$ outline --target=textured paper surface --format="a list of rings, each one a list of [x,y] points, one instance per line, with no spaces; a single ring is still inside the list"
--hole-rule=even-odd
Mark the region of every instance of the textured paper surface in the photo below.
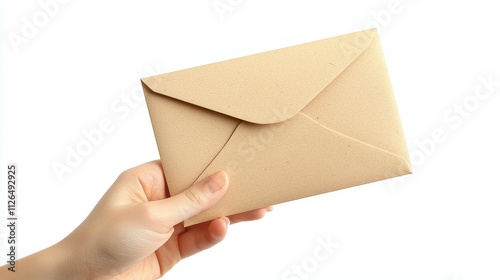
[[[226,170],[230,176],[229,191],[215,207],[185,222],[186,226],[216,218],[310,196],[411,173],[411,167],[401,124],[377,31],[372,29],[244,57],[141,79],[170,194],[176,195],[196,182],[219,170]]]

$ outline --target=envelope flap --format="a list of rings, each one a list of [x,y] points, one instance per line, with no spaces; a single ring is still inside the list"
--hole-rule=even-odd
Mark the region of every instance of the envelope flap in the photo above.
[[[376,29],[372,29],[349,34],[243,57],[149,77],[141,79],[143,83],[156,93],[164,95],[249,122],[260,124],[276,123],[288,119],[296,114],[302,109],[346,68],[369,46]]]

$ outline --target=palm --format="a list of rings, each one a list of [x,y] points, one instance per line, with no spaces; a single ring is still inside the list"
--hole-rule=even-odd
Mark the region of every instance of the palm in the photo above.
[[[155,228],[150,226],[151,222],[145,223],[145,228],[137,227],[134,230],[143,243],[126,246],[127,243],[119,245],[120,249],[109,249],[112,253],[108,256],[114,262],[123,264],[129,263],[134,265],[127,267],[115,267],[118,275],[125,279],[155,279],[160,277],[168,271],[181,260],[213,246],[223,239],[227,230],[224,218],[220,218],[215,220],[184,228],[182,223],[175,225],[173,233],[166,234],[165,225]],[[149,165],[147,173],[136,167],[133,172],[123,172],[94,210],[100,211],[96,208],[107,208],[106,213],[115,212],[119,216],[123,217],[125,212],[129,212],[131,216],[138,212],[139,205],[149,202],[170,198],[163,174],[159,161],[150,163],[157,167],[154,171]],[[265,215],[267,209],[259,209],[227,217],[234,223],[259,219]],[[117,222],[113,219],[113,215],[109,215],[110,219],[109,225],[115,227],[102,230],[123,232],[127,229],[116,227]],[[114,197],[113,201],[106,197]]]
[[[181,225],[175,226],[175,232],[168,240],[153,253],[149,255],[143,260],[129,269],[120,274],[125,279],[155,279],[160,277],[167,272],[176,264],[183,259],[206,249],[218,243],[225,236],[225,228],[221,222],[213,221],[193,226],[186,229]],[[267,209],[256,210],[236,215],[230,217],[230,220],[236,222],[254,220],[261,218],[266,213]],[[217,241],[217,235],[220,235],[219,238]]]

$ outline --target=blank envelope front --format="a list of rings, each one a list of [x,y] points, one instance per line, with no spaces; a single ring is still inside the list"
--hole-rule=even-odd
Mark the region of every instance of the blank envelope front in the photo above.
[[[220,202],[211,209],[186,221],[186,226],[225,216],[297,199],[412,173],[404,135],[377,31],[372,29],[299,45],[155,76],[143,78],[142,83],[162,163],[171,195],[178,194],[193,184],[220,170],[226,170],[230,176],[229,189]]]

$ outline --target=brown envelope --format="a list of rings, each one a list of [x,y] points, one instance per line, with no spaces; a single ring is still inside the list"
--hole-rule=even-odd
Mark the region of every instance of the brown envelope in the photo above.
[[[218,170],[226,170],[230,176],[229,191],[215,207],[185,222],[186,226],[216,218],[314,195],[412,173],[404,136],[377,31],[372,29],[318,41],[141,79],[170,194],[174,195]]]

